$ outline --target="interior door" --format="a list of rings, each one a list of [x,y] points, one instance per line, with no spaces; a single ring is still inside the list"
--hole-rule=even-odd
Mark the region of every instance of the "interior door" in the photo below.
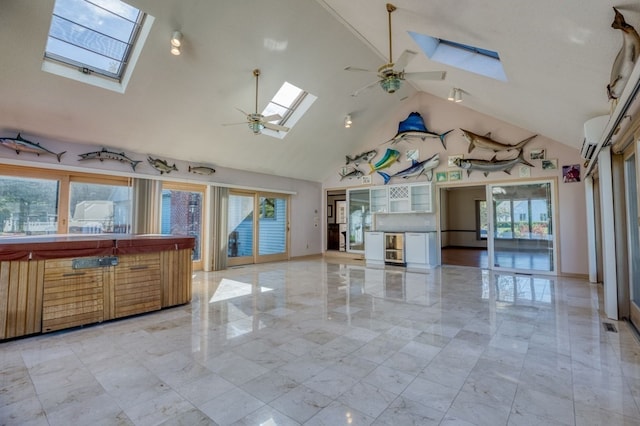
[[[487,195],[490,225],[490,232],[488,233],[489,261],[490,269],[555,274],[557,269],[556,238],[554,219],[555,189],[552,181],[520,183],[519,184],[487,185]]]
[[[364,253],[365,247],[365,233],[371,229],[370,197],[369,188],[365,189],[356,189],[347,191],[348,217],[347,240],[348,238],[347,249],[348,252],[355,252]]]

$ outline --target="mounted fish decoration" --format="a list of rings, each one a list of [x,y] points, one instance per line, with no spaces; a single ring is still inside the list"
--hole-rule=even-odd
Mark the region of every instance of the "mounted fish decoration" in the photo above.
[[[364,176],[364,172],[363,172],[359,169],[357,167],[353,169],[349,171],[350,170],[345,170],[338,173],[340,175],[340,179],[341,181],[345,178],[351,179],[354,178],[358,178]]]
[[[60,162],[62,155],[67,152],[65,151],[58,153],[53,152],[43,147],[38,143],[32,142],[25,139],[21,137],[19,132],[16,138],[0,138],[0,144],[5,147],[13,150],[18,154],[24,152],[35,153],[36,155],[47,154],[53,155],[57,157],[58,162]]]
[[[420,162],[412,159],[412,165],[404,170],[398,172],[391,176],[383,172],[377,171],[384,179],[384,184],[387,184],[391,178],[395,178],[400,177],[406,179],[410,177],[418,177],[423,174],[426,175],[428,180],[431,181],[433,177],[433,171],[439,164],[439,152],[426,160]]]
[[[607,86],[607,91],[609,100],[618,99],[622,93],[634,68],[634,65],[640,53],[640,37],[633,26],[626,23],[622,14],[614,7],[615,17],[611,27],[622,31],[623,41],[621,48],[617,55],[613,65],[610,78],[610,82]]]
[[[369,174],[372,174],[373,172],[381,170],[390,167],[394,162],[399,161],[400,156],[400,152],[394,149],[387,148],[384,157],[380,160],[374,165],[369,163],[371,170]]]
[[[172,171],[178,171],[177,166],[176,168],[175,163],[171,166],[168,165],[167,161],[159,159],[155,159],[149,156],[147,160],[151,166],[160,172],[160,174],[169,173]]]
[[[491,132],[490,132],[483,136],[474,133],[464,129],[460,129],[462,132],[464,137],[469,143],[469,147],[468,152],[470,153],[475,147],[491,150],[495,152],[500,151],[504,151],[514,149],[522,150],[527,143],[537,136],[537,134],[525,139],[514,145],[504,144],[491,139]]]
[[[125,162],[131,165],[134,172],[137,165],[143,161],[139,160],[133,160],[127,156],[124,152],[118,153],[119,152],[110,151],[104,148],[100,151],[96,151],[78,155],[81,157],[78,161],[90,160],[94,160],[96,159],[101,161],[108,160],[113,160],[121,162]]]
[[[424,141],[427,137],[438,138],[441,142],[444,148],[446,149],[445,140],[446,135],[450,133],[453,129],[440,134],[435,132],[429,131],[425,125],[422,116],[417,112],[412,112],[405,120],[400,122],[398,126],[398,131],[396,135],[385,143],[389,143],[394,144],[404,140],[407,140],[413,138],[419,138]]]
[[[370,162],[377,154],[377,150],[370,150],[372,151],[367,151],[353,157],[351,157],[347,155],[346,158],[346,166],[353,162],[356,166],[361,162]]]
[[[189,166],[188,168],[188,172],[203,175],[211,175],[216,172],[216,170],[210,167],[202,166]]]
[[[531,167],[535,167],[534,165],[526,161],[522,149],[516,158],[510,160],[492,161],[473,159],[464,159],[458,158],[454,159],[455,165],[467,171],[468,177],[474,170],[482,171],[486,177],[490,172],[503,171],[509,175],[511,170],[519,162]]]

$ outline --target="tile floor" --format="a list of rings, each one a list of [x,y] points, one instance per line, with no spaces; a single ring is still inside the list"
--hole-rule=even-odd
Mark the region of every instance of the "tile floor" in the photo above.
[[[142,316],[73,330],[0,343],[0,424],[19,425],[231,425],[369,425],[640,425],[640,346],[626,323],[612,321],[619,333],[604,330],[600,287],[579,279],[518,276],[449,265],[424,274],[394,269],[380,270],[320,258],[237,268],[219,272],[195,274],[192,304]]]

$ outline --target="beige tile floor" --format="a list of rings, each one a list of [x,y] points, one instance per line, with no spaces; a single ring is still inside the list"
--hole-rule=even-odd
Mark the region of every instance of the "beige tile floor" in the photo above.
[[[626,323],[612,321],[619,333],[608,332],[603,327],[601,288],[580,279],[518,276],[472,268],[447,266],[425,273],[410,273],[397,268],[384,270],[317,259],[239,267],[216,273],[195,273],[192,304],[155,313],[63,332],[0,343],[0,425],[209,425],[364,425],[640,425],[640,346]]]

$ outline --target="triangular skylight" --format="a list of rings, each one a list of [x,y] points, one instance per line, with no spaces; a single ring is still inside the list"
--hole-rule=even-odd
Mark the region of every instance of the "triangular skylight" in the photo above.
[[[497,52],[447,40],[409,31],[409,34],[431,60],[498,80],[503,81],[508,81]]]
[[[44,57],[43,70],[91,84],[117,91],[124,92],[132,71],[153,21],[153,17],[149,16],[137,9],[119,0],[55,0],[51,23]]]
[[[277,114],[281,116],[281,120],[274,123],[291,129],[306,112],[317,98],[317,97],[287,82],[285,82],[262,112],[262,115],[267,116]],[[285,137],[288,132],[270,130],[265,128],[261,133],[281,139]]]

